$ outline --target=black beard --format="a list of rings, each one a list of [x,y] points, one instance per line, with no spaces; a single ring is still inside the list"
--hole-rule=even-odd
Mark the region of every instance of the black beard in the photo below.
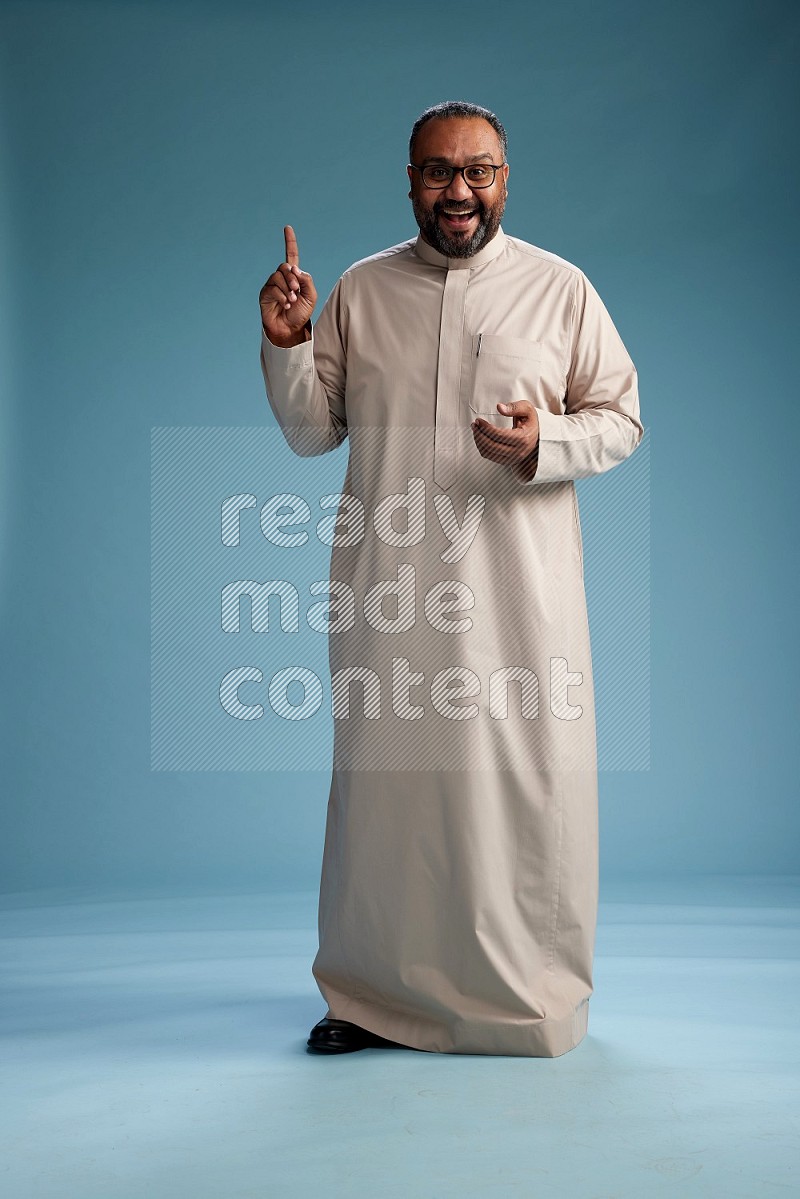
[[[478,225],[472,236],[468,239],[450,236],[443,231],[437,218],[445,206],[445,201],[437,201],[431,210],[421,208],[416,199],[412,199],[413,211],[420,230],[426,240],[443,255],[450,258],[468,258],[474,256],[482,246],[493,238],[499,228],[505,205],[505,194],[492,207],[485,207],[480,200],[476,198],[478,210]]]

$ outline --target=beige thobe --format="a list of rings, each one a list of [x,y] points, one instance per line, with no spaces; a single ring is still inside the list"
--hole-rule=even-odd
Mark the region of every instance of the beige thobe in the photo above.
[[[321,454],[349,438],[350,451],[332,554],[329,637],[335,736],[319,904],[319,948],[312,969],[330,1014],[422,1051],[555,1057],[575,1047],[587,1032],[598,894],[597,787],[593,688],[579,517],[573,480],[604,472],[630,455],[642,438],[635,368],[597,292],[578,268],[501,230],[473,258],[449,260],[418,237],[354,264],[336,284],[306,344],[281,350],[262,337],[262,367],[270,405],[290,445],[300,455]],[[469,422],[477,415],[507,427],[495,404],[525,398],[537,407],[540,429],[538,468],[530,483],[478,454]]]

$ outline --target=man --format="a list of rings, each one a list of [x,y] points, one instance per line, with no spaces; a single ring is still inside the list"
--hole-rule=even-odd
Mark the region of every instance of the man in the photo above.
[[[412,130],[408,173],[418,236],[358,262],[342,275],[312,328],[317,296],[311,275],[301,269],[294,230],[285,228],[286,258],[261,289],[262,365],[269,403],[291,447],[300,455],[326,453],[349,436],[350,452],[333,551],[329,635],[335,727],[334,759],[320,889],[319,947],[312,970],[329,1009],[309,1037],[309,1051],[344,1052],[392,1042],[426,1051],[554,1057],[574,1048],[587,1032],[597,906],[597,790],[593,688],[575,479],[604,472],[629,456],[641,439],[636,371],[601,300],[579,268],[502,230],[509,172],[505,131],[494,113],[469,103],[449,102],[424,111]]]

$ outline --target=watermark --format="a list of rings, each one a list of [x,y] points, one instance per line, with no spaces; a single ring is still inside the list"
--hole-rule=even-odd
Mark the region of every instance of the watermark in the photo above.
[[[303,459],[289,451],[279,430],[157,429],[153,431],[152,516],[152,768],[187,770],[329,770],[332,763],[356,769],[591,770],[597,766],[595,683],[586,604],[584,539],[571,484],[533,489],[495,475],[441,491],[421,473],[408,472],[407,462],[423,461],[429,431],[414,429],[391,462],[383,428],[360,457],[371,469],[341,481],[342,454]],[[645,723],[639,720],[636,761],[610,768],[644,769]],[[640,651],[633,689],[649,697]]]
[[[453,701],[478,697],[483,687],[478,674],[466,667],[447,667],[435,674],[428,685],[424,671],[413,671],[407,658],[396,657],[391,660],[390,701],[392,714],[399,719],[409,721],[424,719],[427,711],[424,703],[411,702],[411,689],[428,686],[431,707],[444,719],[459,721],[478,718],[480,708],[474,701],[459,707]],[[358,719],[377,720],[384,714],[383,697],[384,689],[380,675],[368,667],[349,666],[333,671],[331,678],[332,715],[336,719],[350,719],[354,714]],[[324,689],[323,681],[307,667],[293,666],[281,668],[270,678],[266,691],[269,708],[284,720],[309,720],[322,708]],[[525,721],[539,718],[539,679],[533,671],[524,667],[513,666],[496,669],[489,677],[488,713],[493,720],[506,720],[509,714],[509,683],[519,683],[520,713]],[[220,701],[225,711],[235,719],[254,720],[263,718],[265,710],[261,703],[243,703],[239,691],[243,683],[264,683],[264,674],[258,667],[239,667],[227,673],[220,686]],[[568,689],[582,685],[583,673],[569,671],[566,659],[556,658],[550,661],[549,711],[558,720],[578,720],[584,712],[582,706],[569,703]],[[361,700],[355,713],[351,702],[351,686],[357,682]],[[299,702],[292,702],[289,686],[299,683],[302,693]]]

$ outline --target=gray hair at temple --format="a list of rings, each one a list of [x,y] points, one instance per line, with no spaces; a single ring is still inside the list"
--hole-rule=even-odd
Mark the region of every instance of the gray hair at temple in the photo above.
[[[482,118],[492,126],[498,135],[500,141],[504,162],[507,158],[507,137],[505,129],[497,116],[488,109],[466,101],[445,101],[428,108],[417,119],[413,126],[409,142],[409,159],[413,163],[414,147],[415,139],[422,126],[432,119],[465,118]]]

